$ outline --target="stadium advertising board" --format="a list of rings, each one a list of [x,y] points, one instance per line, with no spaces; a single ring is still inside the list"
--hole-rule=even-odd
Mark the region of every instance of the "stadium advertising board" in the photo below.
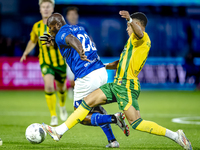
[[[178,89],[181,90],[195,90],[195,79],[193,76],[187,77],[186,72],[183,66],[184,62],[184,58],[155,58],[149,57],[147,61],[139,75],[139,79],[141,83],[141,88],[149,90],[153,89],[174,90]],[[44,85],[39,65],[38,58],[33,57],[29,57],[23,64],[19,62],[20,58],[16,57],[15,58],[1,57],[0,60],[0,89],[43,89]],[[108,82],[112,82],[114,78],[115,72],[114,70],[107,70],[108,74]],[[114,58],[100,58],[105,63],[112,62],[120,58]],[[198,67],[200,64],[200,59],[195,59],[195,63]]]

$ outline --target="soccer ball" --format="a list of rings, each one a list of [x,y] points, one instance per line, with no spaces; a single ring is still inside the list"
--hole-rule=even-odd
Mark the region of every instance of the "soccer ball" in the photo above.
[[[37,123],[32,123],[34,124],[29,125],[26,130],[25,134],[26,138],[30,143],[34,144],[38,144],[44,141],[46,136],[46,133],[43,129],[41,124]]]

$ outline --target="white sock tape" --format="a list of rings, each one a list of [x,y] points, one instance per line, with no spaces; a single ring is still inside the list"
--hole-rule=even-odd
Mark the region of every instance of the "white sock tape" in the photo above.
[[[3,142],[0,138],[0,147],[3,143]]]

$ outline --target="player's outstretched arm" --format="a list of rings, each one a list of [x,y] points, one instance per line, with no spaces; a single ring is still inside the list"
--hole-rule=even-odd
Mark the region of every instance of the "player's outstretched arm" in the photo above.
[[[137,36],[137,37],[141,39],[144,35],[141,27],[135,23],[135,20],[134,22],[130,16],[129,12],[127,11],[123,11],[125,10],[121,11],[118,13],[122,16],[121,17],[126,19],[131,26],[134,32]]]
[[[80,56],[81,60],[87,61],[90,62],[90,61],[85,54],[85,52],[80,41],[74,36],[72,34],[68,34],[70,35],[66,36],[65,40],[66,44],[70,45],[70,46],[76,50]]]
[[[106,65],[106,69],[117,69],[117,68],[119,61],[118,59],[117,61],[111,62],[113,63],[109,63]]]
[[[22,61],[26,60],[27,55],[31,52],[36,45],[36,43],[35,43],[30,40],[29,41],[25,50],[20,60],[20,62],[24,62]]]

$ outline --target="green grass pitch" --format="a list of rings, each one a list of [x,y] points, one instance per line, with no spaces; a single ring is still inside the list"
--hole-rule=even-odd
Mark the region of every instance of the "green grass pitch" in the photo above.
[[[25,137],[25,131],[28,125],[35,123],[40,123],[44,122],[49,124],[50,120],[50,117],[43,91],[0,91],[0,137],[4,143],[0,148],[0,149],[15,150],[26,150],[31,149],[40,150],[53,149],[62,150],[66,149],[73,150],[99,150],[104,149],[107,144],[107,140],[102,130],[98,127],[82,126],[84,125],[79,124],[66,133],[59,142],[54,142],[48,134],[43,143],[34,145],[28,142]],[[200,150],[200,125],[190,124],[180,124],[171,122],[172,118],[189,117],[200,116],[200,92],[196,91],[195,92],[181,91],[142,91],[139,98],[139,104],[142,118],[146,120],[150,120],[174,131],[179,129],[183,129],[186,135],[190,140],[194,149],[195,150]],[[183,149],[177,144],[171,140],[164,137],[157,136],[142,132],[130,129],[130,136],[126,137],[120,129],[116,125],[112,125],[113,132],[120,145],[119,150],[140,149],[144,150],[149,149],[166,150],[179,150]],[[117,104],[115,103],[104,106],[109,113],[114,113],[119,111]],[[67,100],[65,105],[70,115],[73,111],[73,100]],[[194,120],[192,121],[200,122],[200,120]],[[57,108],[57,114],[59,114],[58,107]],[[62,120],[59,120],[59,124],[61,124]]]

